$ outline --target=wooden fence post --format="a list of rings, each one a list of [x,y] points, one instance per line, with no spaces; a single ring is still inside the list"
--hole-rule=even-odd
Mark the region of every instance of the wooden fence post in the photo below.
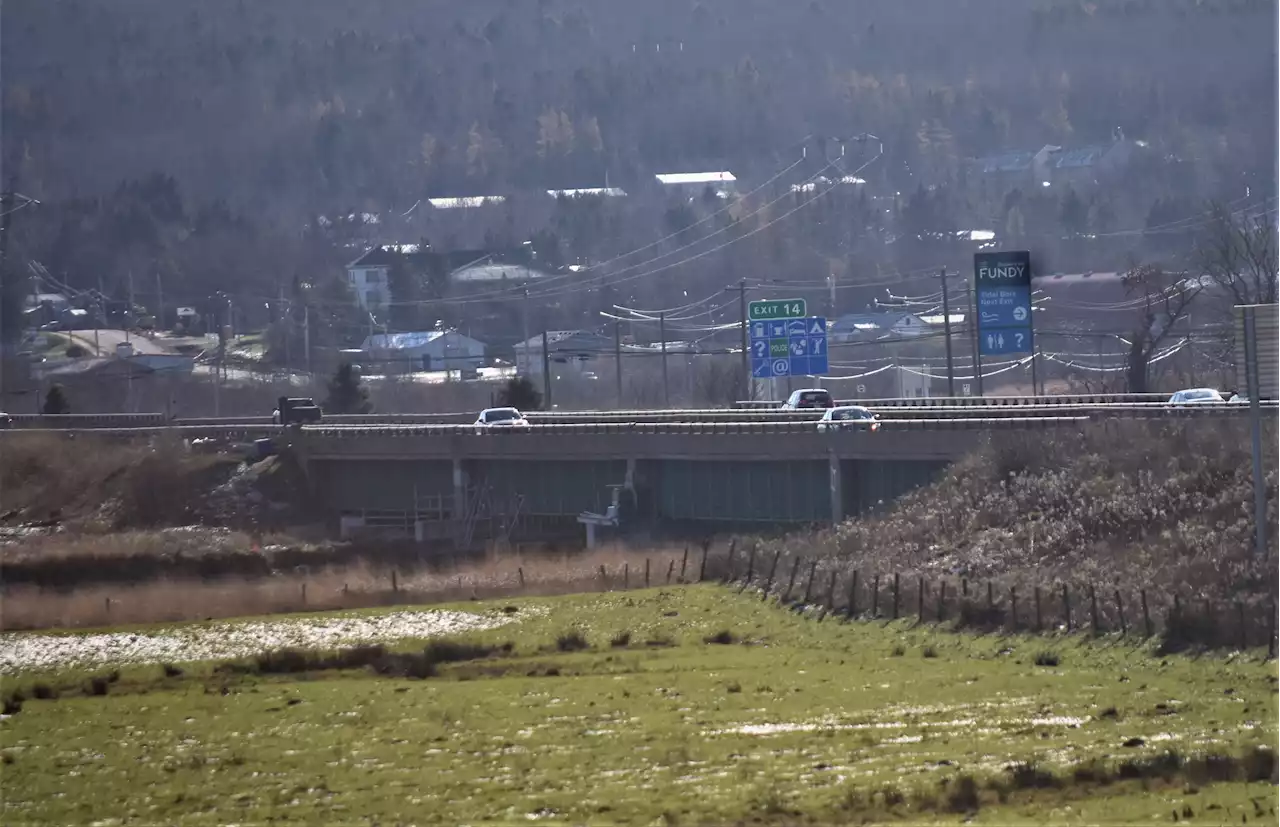
[[[731,541],[727,556],[726,571],[722,578],[722,582],[727,583],[732,581],[733,577],[734,560],[736,548],[736,538]]]
[[[602,583],[602,587],[607,587],[607,574],[605,566],[602,563],[599,567],[599,576]]]
[[[665,585],[670,585],[674,571],[675,561],[673,557],[669,562],[669,565],[665,580]]]
[[[780,597],[780,602],[786,602],[789,598],[793,588],[799,567],[802,563],[802,558],[797,555],[793,562],[786,590]]]
[[[963,578],[961,583],[962,587],[962,598],[967,600],[968,596],[968,585],[967,578]]]
[[[878,615],[878,586],[880,578],[880,574],[875,574],[873,582],[871,608],[871,614],[872,618],[876,618]]]
[[[748,565],[744,581],[744,588],[749,585],[754,576],[754,566],[757,550],[757,544],[753,542],[749,554]]]
[[[1150,639],[1154,634],[1154,630],[1148,606],[1146,591],[1143,588],[1140,592],[1140,600],[1144,623],[1145,637]]]
[[[899,617],[900,595],[900,574],[895,571],[893,582],[893,592],[892,619],[896,621]]]
[[[704,545],[700,564],[698,582],[702,582],[705,581],[705,574],[707,561],[707,557],[709,552],[709,546]]]
[[[1221,636],[1219,632],[1216,614],[1214,612],[1212,602],[1206,598],[1204,602],[1204,622],[1209,638],[1208,643],[1215,644],[1220,640]]]
[[[1239,644],[1242,651],[1247,649],[1248,641],[1248,637],[1246,623],[1246,615],[1244,603],[1237,601],[1237,609],[1239,625],[1239,633],[1240,637]]]
[[[846,612],[846,617],[853,618],[856,614],[857,590],[859,574],[856,568],[852,573],[849,591],[849,597]]]
[[[918,624],[923,624],[924,620],[925,592],[925,582],[923,577],[918,577]]]
[[[1038,633],[1042,631],[1041,591],[1038,585],[1033,588],[1035,619],[1035,631]]]
[[[937,612],[937,619],[939,623],[943,622],[945,618],[945,606],[947,582],[944,578],[940,584]]]
[[[835,588],[837,577],[837,571],[833,569],[830,577],[827,598],[826,602],[829,610],[834,611],[835,606],[834,597]]]
[[[522,591],[525,587],[525,579],[522,567],[518,567],[518,574],[519,586]]]
[[[1017,599],[1016,586],[1010,586],[1009,594],[1010,604],[1010,628],[1016,630],[1018,626]]]
[[[300,591],[301,605],[305,607],[307,604],[307,585],[304,580],[300,585]]]
[[[392,592],[394,593],[398,591],[397,571],[394,568],[391,573],[391,584]]]
[[[763,589],[762,600],[767,600],[771,591],[780,557],[780,551],[776,551],[771,564],[765,588]]]
[[[1096,637],[1099,633],[1099,624],[1096,591],[1094,586],[1090,583],[1089,590],[1091,609],[1091,618],[1092,634]]]
[[[1072,631],[1073,627],[1070,598],[1069,593],[1069,586],[1064,583],[1062,589],[1062,595],[1065,619],[1068,633]]]
[[[1119,617],[1122,637],[1127,636],[1127,620],[1125,616],[1124,607],[1122,597],[1119,589],[1115,589],[1115,600]]]
[[[644,579],[645,586],[647,589],[650,585],[650,558],[646,556],[645,560]]]
[[[1275,657],[1276,653],[1277,623],[1277,607],[1276,603],[1273,599],[1269,607],[1268,630],[1268,657]]]
[[[624,574],[623,591],[628,590],[629,586],[629,562],[624,563]]]
[[[987,603],[988,617],[994,614],[994,591],[992,581],[987,581]]]
[[[803,603],[807,605],[809,604],[812,592],[811,592],[816,572],[818,562],[816,559],[811,562],[811,566],[804,593]]]
[[[688,544],[685,543],[681,564],[679,579],[680,584],[685,582],[689,550]]]
[[[111,598],[108,596],[104,598],[104,602],[105,612],[109,618],[111,611]]]

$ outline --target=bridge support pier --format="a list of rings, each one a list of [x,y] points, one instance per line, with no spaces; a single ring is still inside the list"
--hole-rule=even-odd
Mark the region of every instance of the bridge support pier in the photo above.
[[[831,451],[828,456],[829,486],[831,520],[833,525],[839,524],[844,518],[841,462],[835,452]]]
[[[456,458],[452,460],[452,487],[453,493],[452,514],[456,539],[460,544],[466,533],[467,505],[466,491],[467,487],[467,475],[463,460]]]

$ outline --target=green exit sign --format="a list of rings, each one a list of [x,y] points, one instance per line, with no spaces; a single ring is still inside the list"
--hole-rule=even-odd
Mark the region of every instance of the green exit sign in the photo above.
[[[784,300],[776,300],[754,301],[749,303],[749,320],[768,320],[802,318],[807,317],[807,307],[805,299],[786,299]]]

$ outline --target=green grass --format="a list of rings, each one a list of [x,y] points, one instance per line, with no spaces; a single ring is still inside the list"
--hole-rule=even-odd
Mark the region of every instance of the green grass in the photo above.
[[[1125,641],[960,635],[901,624],[822,622],[713,586],[473,604],[472,609],[539,608],[518,624],[464,637],[474,650],[449,647],[427,680],[383,676],[364,669],[281,675],[191,663],[167,677],[159,665],[124,669],[102,697],[87,694],[88,672],[18,677],[5,682],[28,696],[20,712],[0,724],[4,786],[3,821],[70,824],[109,819],[200,824],[283,822],[527,823],[528,819],[577,823],[682,824],[750,820],[769,823],[960,822],[969,808],[976,823],[1130,823],[1193,817],[1207,823],[1275,822],[1276,788],[1271,782],[1213,781],[1244,776],[1203,764],[1163,771],[1142,763],[1163,756],[1236,755],[1249,746],[1276,743],[1277,692],[1274,665],[1251,653],[1229,657],[1154,657],[1147,648]],[[56,688],[57,699],[36,700],[31,690],[36,679]],[[1037,655],[1052,650],[1057,666],[1035,666]],[[1131,762],[1130,781],[1114,777],[1124,761]],[[1027,762],[1016,777],[1005,769],[1011,762]],[[1100,780],[1071,774],[1086,765]],[[421,643],[392,647],[421,653]]]

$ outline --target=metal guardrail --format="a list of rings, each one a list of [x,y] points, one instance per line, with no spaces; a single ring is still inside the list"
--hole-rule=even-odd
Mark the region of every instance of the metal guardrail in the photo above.
[[[1065,403],[1028,406],[933,406],[921,408],[872,408],[884,423],[913,419],[940,421],[960,420],[997,421],[1018,418],[1155,418],[1201,416],[1235,416],[1249,413],[1249,405],[1230,403],[1171,406],[1164,402],[1137,402],[1129,403]],[[162,414],[45,415],[21,415],[11,417],[13,429],[118,432],[176,431],[184,434],[202,432],[215,434],[239,432],[263,436],[283,431],[267,417],[192,418],[176,419],[166,423]],[[591,412],[587,413],[553,412],[527,414],[532,427],[550,427],[589,425],[644,425],[677,426],[711,424],[797,424],[808,427],[823,416],[820,410],[791,411],[741,410]],[[475,429],[470,415],[409,414],[329,415],[320,425],[303,427],[378,428],[386,427]],[[1263,411],[1270,415],[1280,411],[1280,402],[1262,402]]]
[[[440,425],[373,425],[369,426],[315,425],[300,426],[304,434],[331,437],[353,437],[374,436],[439,438],[454,437],[471,437],[479,439],[549,435],[764,435],[786,433],[819,433],[812,421],[774,422],[731,422],[672,423],[636,422],[557,424],[533,424],[520,428],[494,428],[480,429],[470,426]],[[1052,428],[1067,425],[1079,425],[1090,421],[1088,416],[1068,417],[1037,417],[986,419],[976,417],[942,420],[932,419],[895,420],[882,424],[881,430],[978,430],[989,428]]]
[[[1028,406],[1050,404],[1110,404],[1144,402],[1166,402],[1170,395],[1158,393],[1104,393],[1043,396],[926,397],[882,398],[837,400],[837,405],[859,405],[867,407],[939,407]],[[742,400],[734,403],[733,407],[747,410],[756,409],[781,408],[783,400]]]

